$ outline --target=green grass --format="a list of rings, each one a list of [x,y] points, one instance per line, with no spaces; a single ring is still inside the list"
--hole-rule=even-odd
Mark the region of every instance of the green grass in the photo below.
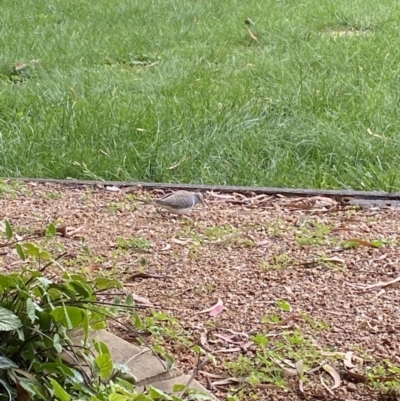
[[[118,0],[109,1],[53,0],[47,2],[10,0],[3,3],[0,18],[0,174],[4,176],[100,178],[108,179],[268,186],[399,190],[400,126],[399,114],[400,54],[398,48],[400,5],[390,0],[337,1],[313,0],[302,3],[292,0],[241,1],[229,0],[223,2],[166,0],[160,1]],[[252,29],[259,41],[251,40],[244,22],[247,17],[256,22]],[[19,73],[12,70],[15,63],[25,63],[31,67]]]

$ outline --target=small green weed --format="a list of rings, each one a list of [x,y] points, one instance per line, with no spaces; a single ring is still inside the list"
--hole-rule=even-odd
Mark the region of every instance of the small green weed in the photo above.
[[[326,238],[331,232],[331,228],[324,224],[315,222],[311,225],[301,227],[300,231],[296,233],[296,241],[298,245],[303,246],[316,246],[332,244],[333,243],[337,243],[337,238]]]
[[[266,269],[279,270],[284,269],[290,266],[291,262],[291,258],[290,257],[287,253],[283,253],[283,254],[274,255],[272,261],[270,262],[265,262],[267,261],[262,262],[262,267]]]
[[[41,197],[44,199],[51,200],[62,199],[64,195],[63,194],[62,192],[53,190],[55,191],[49,191],[43,192],[41,193]]]
[[[108,205],[108,209],[107,207],[109,213],[117,213],[123,210],[124,206],[123,204],[119,203],[112,203]]]
[[[28,196],[32,193],[31,189],[24,183],[20,181],[5,181],[1,179],[0,180],[0,198],[16,198],[20,193]]]
[[[301,313],[302,318],[315,330],[320,331],[324,330],[328,330],[330,327],[328,323],[321,321],[316,321],[307,314],[308,313],[302,312],[304,313]]]
[[[400,366],[394,364],[389,360],[385,358],[380,364],[373,366],[367,368],[366,372],[366,376],[369,382],[373,387],[378,389],[384,393],[388,393],[400,395]]]
[[[228,224],[224,224],[226,225],[209,227],[205,229],[204,234],[209,241],[214,241],[218,239],[224,239],[225,236],[234,233],[238,231],[235,228]]]
[[[145,238],[131,237],[131,238],[127,240],[122,237],[118,237],[117,240],[117,246],[118,248],[123,250],[132,249],[143,250],[147,250],[151,247],[151,243],[146,239]]]

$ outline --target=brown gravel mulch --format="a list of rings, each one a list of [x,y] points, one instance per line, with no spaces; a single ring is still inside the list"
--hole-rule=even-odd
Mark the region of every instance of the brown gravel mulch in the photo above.
[[[380,208],[358,209],[325,197],[303,198],[288,198],[276,196],[206,193],[206,207],[196,207],[187,217],[177,218],[135,201],[135,197],[160,196],[156,191],[145,193],[141,190],[29,183],[3,188],[0,201],[1,219],[10,221],[15,233],[22,235],[43,229],[51,220],[58,226],[67,225],[67,236],[58,238],[67,253],[64,264],[72,269],[85,269],[94,274],[114,275],[124,281],[126,291],[135,294],[138,303],[146,302],[178,319],[179,325],[191,343],[196,343],[216,358],[216,366],[209,362],[197,379],[213,390],[220,399],[225,399],[229,388],[240,399],[290,400],[307,399],[346,400],[370,400],[397,399],[395,395],[365,383],[367,370],[382,366],[400,367],[400,301],[399,232],[400,214],[396,208]],[[288,350],[287,360],[270,360],[285,374],[291,390],[278,389],[266,381],[252,387],[238,382],[239,360],[256,360],[257,349],[251,337],[260,333],[268,338],[276,356],[281,348]],[[296,335],[319,355],[320,370],[305,373],[307,380],[299,380],[300,362],[295,360],[297,344],[281,340]],[[164,341],[180,369],[187,372],[195,367],[196,357],[184,340],[170,338]],[[0,271],[8,272],[19,268],[20,263],[13,250],[0,257]],[[400,371],[374,370],[376,379],[382,386],[388,381],[395,380],[400,383]],[[333,374],[323,375],[323,364],[333,367]],[[223,311],[210,308],[219,300],[224,305]],[[84,253],[83,243],[90,249],[90,258]],[[264,369],[258,362],[253,369]],[[209,308],[217,315],[203,311]]]

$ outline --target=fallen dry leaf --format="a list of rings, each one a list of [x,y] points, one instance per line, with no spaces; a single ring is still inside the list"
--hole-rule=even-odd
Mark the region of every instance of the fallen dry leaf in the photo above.
[[[325,257],[321,259],[325,262],[327,262],[340,264],[344,264],[346,263],[345,260],[338,257],[329,257],[327,258]]]
[[[250,36],[254,41],[258,42],[258,39],[255,35],[251,30],[252,29],[248,29],[248,32]]]
[[[120,190],[120,188],[115,186],[107,186],[104,188],[108,191],[113,192],[119,192]]]
[[[213,317],[219,315],[225,308],[224,304],[223,306],[223,301],[219,298],[216,304],[213,306],[204,310],[196,313],[199,314],[210,312],[209,313],[209,315]]]
[[[86,268],[88,272],[94,272],[100,270],[101,266],[101,264],[93,264],[86,267]]]
[[[304,372],[304,365],[302,360],[300,360],[296,362],[295,367],[298,373],[298,374],[300,377],[303,376]]]
[[[334,385],[330,388],[333,390],[337,388],[341,385],[341,380],[340,376],[336,370],[331,366],[327,364],[326,364],[321,367],[326,371],[326,372],[330,374],[334,381]]]
[[[229,337],[218,334],[214,334],[214,336],[220,339],[221,339],[226,342],[229,343],[237,345],[237,344],[241,344],[241,342],[239,341],[232,340],[232,337]]]
[[[16,400],[19,401],[30,401],[31,398],[29,392],[21,385],[19,380],[17,378],[16,381],[16,385],[17,395]]]
[[[242,351],[242,348],[238,347],[234,347],[236,348],[225,348],[219,349],[213,352],[216,353],[231,353],[238,352]]]
[[[346,351],[345,357],[343,361],[344,365],[348,368],[354,368],[355,366],[352,362],[352,357],[353,353],[352,351],[348,351],[347,353]]]
[[[282,370],[284,376],[289,377],[297,376],[298,374],[297,370],[296,369],[288,368],[279,360],[275,358],[273,360]]]
[[[210,352],[212,352],[212,349],[208,346],[207,339],[207,331],[204,331],[200,333],[200,342],[201,346],[207,351]]]
[[[222,386],[236,383],[240,383],[243,382],[243,379],[236,378],[232,377],[228,378],[227,378],[213,382],[212,383],[213,386]]]
[[[348,243],[352,243],[357,244],[361,246],[364,246],[372,248],[379,248],[379,246],[368,241],[356,238],[352,238],[345,241]]]
[[[153,305],[150,300],[144,297],[138,295],[134,293],[132,293],[133,298],[136,302],[147,305],[151,306]]]
[[[324,388],[333,396],[334,396],[334,393],[333,392],[325,382],[322,376],[322,374],[320,377],[320,381]]]

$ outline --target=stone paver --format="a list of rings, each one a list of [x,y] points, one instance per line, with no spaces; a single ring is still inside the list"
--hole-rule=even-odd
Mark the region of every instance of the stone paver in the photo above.
[[[143,352],[143,349],[136,346],[105,330],[93,331],[89,334],[89,340],[94,339],[104,342],[109,348],[114,363],[123,364],[129,367],[130,371],[137,378],[136,389],[140,392],[150,385],[167,393],[172,393],[174,384],[181,384],[186,385],[190,378],[190,375],[184,375],[178,368],[172,368],[169,372],[159,359],[149,352]],[[74,344],[81,345],[83,340],[83,330],[78,330],[71,333],[71,338]],[[210,394],[201,384],[194,380],[189,387],[207,394]],[[64,354],[63,357],[66,361],[72,362],[71,358]],[[217,399],[211,395],[215,400]]]
[[[173,393],[173,387],[178,384],[182,385],[186,385],[192,376],[189,375],[181,375],[183,376],[176,377],[158,382],[153,383],[150,385],[164,392],[169,394],[178,395],[180,392]],[[218,399],[211,395],[207,389],[199,383],[197,381],[193,380],[190,386],[189,385],[190,389],[194,389],[210,396],[215,400]]]

